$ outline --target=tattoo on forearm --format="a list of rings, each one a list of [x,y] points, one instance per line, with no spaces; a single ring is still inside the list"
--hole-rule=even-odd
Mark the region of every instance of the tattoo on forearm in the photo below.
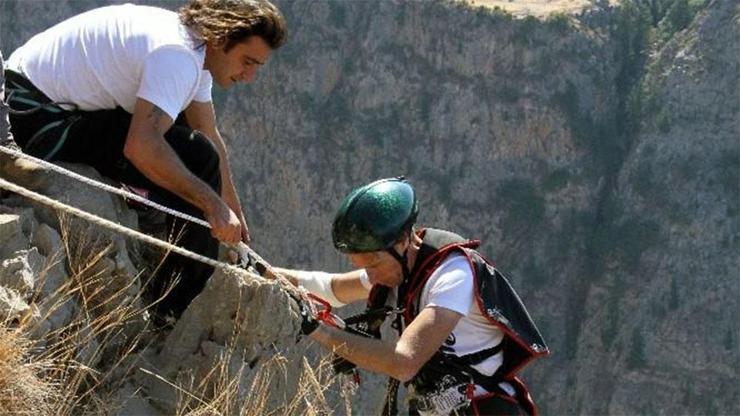
[[[164,126],[162,125],[164,124],[162,120],[164,116],[168,115],[161,109],[154,104],[152,110],[148,116],[148,118],[152,123],[155,128],[160,132]]]

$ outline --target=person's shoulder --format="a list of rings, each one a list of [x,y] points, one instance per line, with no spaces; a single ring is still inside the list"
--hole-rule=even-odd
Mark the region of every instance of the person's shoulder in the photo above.
[[[127,4],[110,5],[90,10],[80,15],[88,24],[109,25],[115,22],[116,30],[129,31],[133,34],[141,35],[145,35],[149,33],[157,33],[170,27],[175,27],[179,25],[179,18],[176,12],[159,7],[126,3]]]
[[[472,270],[467,256],[463,252],[456,250],[449,253],[439,264],[436,270],[448,270],[457,269]]]
[[[104,6],[93,10],[104,12],[108,12],[122,14],[134,14],[138,16],[165,15],[176,15],[175,12],[159,7],[148,5],[127,3],[123,4],[120,4]]]
[[[466,280],[472,276],[473,270],[466,256],[462,253],[456,251],[448,255],[434,270],[431,274],[427,284],[429,286],[440,284],[448,284],[454,281]]]

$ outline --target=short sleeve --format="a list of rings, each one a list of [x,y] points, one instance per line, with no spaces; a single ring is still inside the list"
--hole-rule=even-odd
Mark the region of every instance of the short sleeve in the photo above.
[[[202,102],[212,102],[212,77],[209,71],[201,71],[200,83],[193,99],[193,101]]]
[[[424,288],[421,299],[423,307],[430,306],[442,307],[459,313],[464,316],[468,316],[473,300],[473,289],[474,281],[472,269],[465,256],[458,255],[445,260],[435,272],[431,275]]]
[[[150,102],[164,111],[174,120],[193,98],[199,86],[200,70],[196,59],[188,50],[175,47],[162,47],[150,53],[145,60],[143,68],[139,90],[136,96]]]

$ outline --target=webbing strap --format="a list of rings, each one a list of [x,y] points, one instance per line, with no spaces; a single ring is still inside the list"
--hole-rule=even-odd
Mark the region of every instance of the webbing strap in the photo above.
[[[456,356],[452,355],[450,359],[469,365],[476,365],[481,363],[485,360],[499,353],[503,348],[503,342],[501,342],[493,347],[478,351],[478,352],[460,356]]]

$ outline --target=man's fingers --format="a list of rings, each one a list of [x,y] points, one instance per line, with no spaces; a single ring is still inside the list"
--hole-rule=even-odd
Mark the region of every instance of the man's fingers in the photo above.
[[[206,213],[206,217],[211,226],[211,235],[218,240],[227,244],[235,244],[241,240],[243,232],[241,222],[235,213],[222,201],[218,200],[211,210]]]
[[[215,238],[222,242],[229,244],[235,244],[239,242],[241,238],[241,228],[239,224],[228,224],[213,224],[212,226],[211,235]]]

